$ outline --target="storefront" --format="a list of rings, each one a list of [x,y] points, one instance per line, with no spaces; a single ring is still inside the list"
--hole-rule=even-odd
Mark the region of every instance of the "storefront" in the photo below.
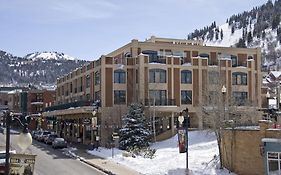
[[[68,109],[62,110],[58,110],[49,112],[45,112],[42,114],[44,119],[48,120],[49,126],[48,124],[49,129],[54,131],[55,132],[61,137],[65,138],[68,142],[74,142],[86,144],[90,144],[94,142],[99,140],[100,136],[98,118],[98,113],[93,113],[93,111],[92,107],[82,107],[78,108]]]

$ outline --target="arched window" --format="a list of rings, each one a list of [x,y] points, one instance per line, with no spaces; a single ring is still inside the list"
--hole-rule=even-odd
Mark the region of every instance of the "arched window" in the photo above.
[[[232,73],[232,85],[247,85],[247,73],[239,72],[236,72]]]
[[[166,70],[160,69],[150,69],[149,72],[149,82],[152,83],[166,83]]]
[[[181,83],[184,84],[192,84],[192,72],[189,70],[182,70],[181,73]]]
[[[119,70],[115,70],[114,73],[114,83],[118,83],[122,84],[126,83],[126,72],[123,70],[117,69]]]

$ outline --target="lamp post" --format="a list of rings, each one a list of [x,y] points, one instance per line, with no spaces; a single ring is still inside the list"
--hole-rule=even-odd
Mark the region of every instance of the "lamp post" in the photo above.
[[[224,112],[223,110],[224,114],[223,112],[224,116],[224,121],[226,119],[225,116],[225,96],[226,92],[226,88],[223,84],[223,86],[221,90],[223,97],[223,108]]]
[[[270,94],[268,90],[266,94],[267,102],[267,121],[269,118],[269,114],[270,110],[269,112],[270,108],[269,104]]]
[[[186,169],[187,175],[189,171],[188,164],[188,108],[185,109],[181,112],[180,113],[178,119],[178,120],[180,124],[180,125],[184,127],[183,125],[184,119],[185,121],[185,142],[186,146],[185,144],[186,154]],[[185,117],[181,114],[184,112],[185,112]]]
[[[5,113],[6,119],[6,148],[5,167],[5,175],[9,175],[9,168],[10,150],[10,126],[12,121],[16,120],[19,122],[23,129],[22,133],[19,135],[17,143],[23,153],[32,143],[32,139],[31,135],[28,131],[27,127],[30,121],[30,117],[26,117],[20,116],[20,118],[18,117],[14,117],[14,116],[11,112],[7,110]]]

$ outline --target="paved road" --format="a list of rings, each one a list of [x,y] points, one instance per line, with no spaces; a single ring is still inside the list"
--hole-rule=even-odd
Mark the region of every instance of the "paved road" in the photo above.
[[[53,149],[49,146],[39,142],[35,141],[33,141],[33,145],[29,147],[27,151],[38,156],[36,156],[35,169],[35,175],[106,175],[98,170],[97,170],[90,166],[83,163],[78,160],[71,158],[63,153],[63,150],[58,149],[57,151]],[[16,143],[16,139],[17,135],[11,135],[11,144],[13,148],[17,148]],[[5,144],[5,139],[4,135],[0,132],[0,150]]]

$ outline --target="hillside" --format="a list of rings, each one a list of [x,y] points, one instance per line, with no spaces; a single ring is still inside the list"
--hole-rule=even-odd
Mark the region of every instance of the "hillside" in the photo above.
[[[204,29],[196,30],[188,35],[188,38],[191,39],[203,40],[206,45],[212,46],[235,47],[246,47],[250,48],[261,47],[262,51],[262,62],[264,69],[281,69],[281,19],[281,0],[277,0],[273,2],[269,1],[263,5],[258,7],[254,7],[251,11],[245,11],[239,14],[233,15],[223,24],[218,26],[215,21],[210,25],[203,28]]]
[[[9,86],[13,85],[22,86],[32,85],[39,86],[51,86],[55,84],[57,78],[69,72],[82,65],[88,63],[86,61],[75,59],[62,53],[54,52],[38,52],[29,54],[23,57],[18,57],[4,51],[0,51],[0,71],[1,69],[0,78],[0,85],[5,86]]]

